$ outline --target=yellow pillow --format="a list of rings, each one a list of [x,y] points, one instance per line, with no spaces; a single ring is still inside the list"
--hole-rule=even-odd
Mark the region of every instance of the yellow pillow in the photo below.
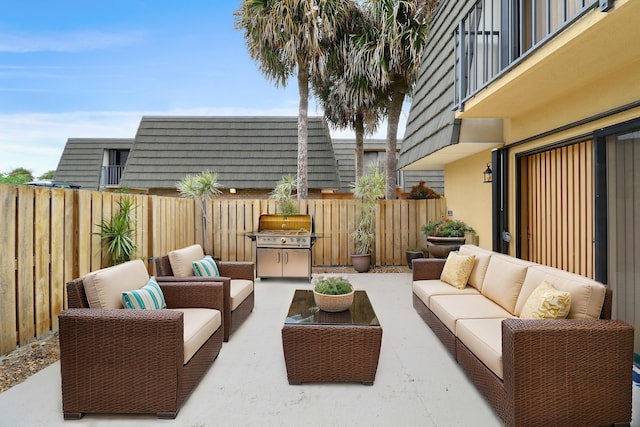
[[[456,252],[450,252],[445,263],[443,270],[440,277],[440,280],[453,286],[458,289],[464,289],[466,285],[474,265],[475,255],[461,255]]]
[[[544,279],[541,284],[533,291],[525,303],[519,318],[532,319],[564,319],[568,315],[571,303],[571,295],[569,292],[559,291],[546,281]]]

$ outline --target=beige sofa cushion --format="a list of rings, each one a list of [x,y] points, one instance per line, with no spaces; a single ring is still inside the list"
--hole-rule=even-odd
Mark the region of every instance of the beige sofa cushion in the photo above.
[[[475,255],[461,255],[456,252],[452,251],[448,255],[440,277],[440,280],[458,289],[463,289],[467,286],[467,282],[473,268],[475,259]]]
[[[200,308],[183,308],[179,309],[169,309],[169,310],[182,312],[184,314],[183,319],[183,327],[184,331],[183,335],[184,343],[184,364],[188,363],[191,358],[221,325],[222,319],[220,311],[214,309]]]
[[[430,309],[450,331],[457,335],[456,322],[461,319],[504,318],[514,318],[511,314],[498,305],[482,295],[440,295],[431,297],[430,302]]]
[[[253,292],[254,286],[253,281],[245,279],[230,279],[230,290],[231,310],[233,311]]]
[[[413,293],[428,307],[430,307],[430,298],[435,295],[479,295],[479,291],[476,289],[468,286],[462,289],[457,289],[448,284],[436,279],[431,280],[424,280],[414,281],[412,285]]]
[[[529,296],[543,280],[548,282],[555,288],[561,291],[569,292],[571,295],[571,306],[567,318],[572,319],[599,319],[606,292],[606,287],[601,283],[591,279],[555,268],[541,265],[536,265],[529,268],[519,297],[515,309],[515,313],[519,316]]]
[[[499,254],[491,255],[481,292],[483,295],[500,305],[511,314],[515,313],[516,302],[518,298],[529,266],[535,265],[534,263],[505,255]]]
[[[193,261],[198,261],[204,258],[204,253],[202,247],[197,244],[181,249],[172,251],[167,254],[175,277],[185,277],[194,276]]]
[[[460,341],[494,373],[503,380],[502,339],[502,322],[504,319],[497,318],[495,319],[462,319],[457,322],[457,336]]]
[[[476,289],[481,290],[482,286],[488,266],[490,258],[494,252],[492,252],[474,245],[462,245],[459,250],[460,255],[475,255],[474,265],[468,280],[468,284]]]
[[[113,309],[123,309],[122,297],[122,293],[128,291],[140,288],[147,284],[150,279],[147,270],[143,261],[138,259],[114,266],[92,272],[83,277],[83,282],[85,291],[90,308]]]

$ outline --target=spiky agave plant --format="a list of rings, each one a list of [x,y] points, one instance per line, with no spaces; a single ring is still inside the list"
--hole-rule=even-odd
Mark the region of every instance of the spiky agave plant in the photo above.
[[[104,254],[110,265],[116,265],[131,260],[135,254],[136,250],[135,237],[135,219],[132,212],[135,208],[134,201],[127,197],[117,200],[118,210],[110,219],[103,219],[100,225],[100,232],[94,233],[101,236]]]
[[[206,247],[207,225],[207,207],[211,199],[220,195],[222,186],[218,181],[218,174],[207,170],[195,175],[187,175],[175,185],[181,197],[201,201],[202,219],[203,241]]]

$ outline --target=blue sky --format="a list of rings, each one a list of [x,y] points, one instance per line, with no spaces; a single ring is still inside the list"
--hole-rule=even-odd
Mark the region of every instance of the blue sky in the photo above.
[[[133,138],[142,115],[281,116],[297,116],[298,96],[295,80],[291,80],[286,88],[278,87],[264,77],[248,55],[241,32],[233,27],[233,13],[241,1],[190,0],[186,1],[127,0],[59,0],[4,1],[0,18],[0,172],[8,172],[17,167],[25,167],[37,175],[56,168],[67,138],[114,137]],[[333,137],[353,137],[352,132],[332,130]],[[312,99],[309,108],[309,115],[322,115]],[[400,124],[399,139],[404,133],[405,112]],[[385,138],[383,126],[374,137]]]

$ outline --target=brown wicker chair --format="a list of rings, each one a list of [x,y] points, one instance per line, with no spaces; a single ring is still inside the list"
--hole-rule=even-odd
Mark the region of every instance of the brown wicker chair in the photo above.
[[[223,313],[224,321],[224,342],[228,341],[229,337],[234,333],[247,318],[254,308],[254,294],[253,289],[235,309],[232,309],[232,290],[235,280],[249,280],[253,284],[255,277],[254,262],[228,261],[223,261],[215,260],[221,277],[176,276],[172,267],[169,254],[154,258],[155,274],[159,282],[176,281],[205,281],[222,282],[224,287],[224,309]],[[202,249],[199,245],[194,245],[185,249],[198,247],[201,254],[203,254]]]
[[[63,412],[65,419],[79,419],[86,413],[153,414],[160,418],[175,418],[182,405],[219,354],[223,339],[223,323],[185,364],[184,357],[183,323],[185,312],[169,310],[90,309],[83,278],[79,278],[67,284],[69,309],[63,311],[59,316],[59,330]],[[221,311],[223,307],[223,287],[221,283],[215,284],[199,282],[183,283],[176,282],[160,284],[168,308],[208,308]]]

